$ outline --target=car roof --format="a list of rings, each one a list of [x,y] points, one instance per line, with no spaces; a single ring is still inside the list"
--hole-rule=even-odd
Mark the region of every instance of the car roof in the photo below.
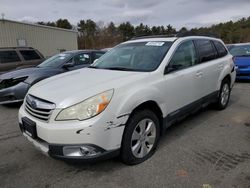
[[[15,49],[29,49],[36,50],[32,47],[0,47],[0,50],[4,50]]]
[[[159,41],[166,42],[174,42],[179,39],[203,39],[216,40],[221,41],[220,39],[215,36],[214,36],[210,34],[199,35],[191,34],[179,34],[175,35],[170,35],[172,36],[166,35],[161,35],[145,36],[132,38],[132,39],[124,43],[142,42],[151,42],[155,41],[155,42]]]
[[[95,50],[87,49],[85,50],[76,50],[61,52],[64,53],[68,53],[75,54],[84,52],[88,53],[95,52],[107,52],[103,50]]]
[[[227,46],[239,46],[250,45],[250,43],[237,43],[233,44],[227,44]]]
[[[144,38],[136,38],[126,42],[125,43],[141,42],[145,42],[158,41],[170,42],[174,42],[177,38],[178,37],[164,37],[166,38],[162,37],[148,37]]]

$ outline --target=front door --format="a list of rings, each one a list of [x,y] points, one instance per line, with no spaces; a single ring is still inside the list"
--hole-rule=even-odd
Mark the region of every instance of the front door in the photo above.
[[[190,105],[195,102],[199,99],[201,94],[200,87],[202,83],[202,74],[198,66],[197,67],[198,60],[194,44],[192,40],[182,42],[179,46],[172,57],[167,67],[165,76],[164,81],[164,90],[166,98],[166,102],[167,114],[176,114],[184,108],[185,109]]]

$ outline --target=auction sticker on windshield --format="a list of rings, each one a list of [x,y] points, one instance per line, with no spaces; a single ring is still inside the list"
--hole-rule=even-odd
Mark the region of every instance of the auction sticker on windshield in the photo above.
[[[149,42],[145,44],[147,45],[145,46],[163,46],[165,42]]]

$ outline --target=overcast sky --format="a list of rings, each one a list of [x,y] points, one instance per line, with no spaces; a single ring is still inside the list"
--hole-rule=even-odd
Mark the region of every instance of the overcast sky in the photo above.
[[[91,19],[97,22],[102,21],[106,23],[112,21],[118,24],[125,21],[130,21],[132,24],[137,25],[142,22],[151,26],[154,25],[165,25],[170,24],[177,28],[184,26],[189,28],[194,27],[206,26],[215,23],[238,19],[242,17],[246,17],[250,16],[250,0],[0,0],[0,14],[4,12],[6,20],[7,19],[22,21],[29,21],[33,22],[40,21],[54,21],[60,18],[67,18],[72,24],[76,24],[81,19]]]

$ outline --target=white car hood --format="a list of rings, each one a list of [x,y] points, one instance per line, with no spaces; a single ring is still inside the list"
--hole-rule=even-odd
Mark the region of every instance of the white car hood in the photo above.
[[[44,80],[36,84],[30,89],[28,93],[39,98],[52,102],[56,104],[57,108],[64,108],[72,105],[82,101],[97,94],[107,90],[114,89],[130,83],[134,81],[138,77],[145,76],[145,73],[138,72],[118,71],[109,70],[101,69],[83,68],[78,70],[58,75]]]

